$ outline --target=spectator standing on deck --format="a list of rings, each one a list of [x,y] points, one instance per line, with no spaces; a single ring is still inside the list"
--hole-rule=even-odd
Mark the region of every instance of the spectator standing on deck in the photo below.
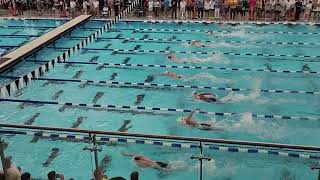
[[[154,0],[154,4],[153,5],[154,9],[154,13],[155,17],[158,17],[159,16],[158,12],[159,14],[160,0]]]
[[[70,3],[70,10],[72,18],[76,17],[76,4],[75,0],[71,0]]]
[[[172,20],[173,18],[176,19],[177,17],[177,12],[178,0],[173,0],[171,1],[172,11]]]
[[[271,2],[270,0],[266,0],[265,3],[265,17],[264,15],[265,19],[269,19],[271,16],[272,7]]]
[[[99,11],[99,1],[98,0],[94,0],[92,3],[92,15],[94,16],[98,16],[99,14],[98,15]]]
[[[196,5],[198,14],[198,18],[203,18],[204,4],[204,0],[197,0]]]
[[[214,14],[214,8],[215,10],[214,5],[215,1],[213,0],[209,0],[209,17],[215,17]]]
[[[186,19],[186,0],[181,0],[180,3],[180,19]]]
[[[282,7],[280,1],[278,0],[277,1],[275,5],[275,15],[274,19],[275,21],[279,21],[280,19],[280,15]]]
[[[210,17],[210,0],[204,0],[204,5],[205,17],[208,18]]]
[[[187,0],[187,8],[186,6],[187,10],[187,18],[192,18],[193,4],[193,0]]]
[[[164,0],[163,4],[164,12],[164,17],[167,18],[168,16],[169,9],[170,7],[169,8],[170,2],[170,0]]]
[[[83,12],[86,16],[88,14],[88,10],[89,2],[86,0],[84,0],[82,6]]]
[[[305,18],[306,20],[310,20],[310,16],[312,8],[312,1],[308,1],[308,2],[305,9]]]
[[[237,0],[231,0],[229,1],[230,13],[230,18],[231,20],[235,20],[237,9],[237,4],[238,4]]]
[[[218,19],[220,18],[220,13],[222,6],[222,0],[215,0],[213,4],[214,4],[214,17]]]
[[[226,18],[228,18],[229,14],[229,0],[224,0],[223,4],[222,2],[223,16]]]
[[[250,12],[249,20],[254,20],[255,19],[254,12],[255,14],[256,1],[257,0],[249,0]]]
[[[115,0],[114,2],[114,6],[115,16],[118,16],[120,13],[120,0]]]
[[[297,2],[295,4],[295,20],[299,20],[300,14],[302,10],[302,4],[301,0],[297,0]]]
[[[261,18],[262,14],[262,0],[256,0],[256,17],[257,19]]]

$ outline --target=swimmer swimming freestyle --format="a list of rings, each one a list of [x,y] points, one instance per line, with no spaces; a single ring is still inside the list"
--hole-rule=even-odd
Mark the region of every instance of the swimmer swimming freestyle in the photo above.
[[[192,117],[196,111],[200,111],[200,109],[195,109],[186,117],[178,118],[178,122],[182,123],[181,124],[202,130],[206,130],[219,131],[223,131],[224,129],[220,127],[216,127],[214,123],[200,122],[196,122]]]
[[[163,76],[170,77],[174,79],[181,79],[184,77],[181,75],[177,75],[177,74],[173,72],[165,71],[164,73],[157,75],[159,76]]]
[[[155,169],[164,171],[165,170],[169,170],[170,167],[169,164],[161,161],[155,161],[148,158],[142,155],[136,154],[130,154],[122,153],[123,157],[124,156],[132,157],[134,162],[140,167],[144,168],[148,168],[147,167]]]
[[[210,103],[219,101],[218,96],[214,94],[210,93],[199,93],[195,92],[194,94],[193,92],[193,97],[196,99]]]

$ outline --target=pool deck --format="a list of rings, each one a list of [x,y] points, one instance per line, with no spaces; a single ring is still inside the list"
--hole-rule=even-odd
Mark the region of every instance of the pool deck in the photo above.
[[[1,72],[6,69],[10,66],[19,62],[22,58],[27,56],[48,44],[49,43],[53,41],[63,34],[69,31],[77,26],[82,23],[86,21],[90,18],[91,18],[91,15],[81,15],[77,17],[54,29],[51,31],[28,43],[7,54],[1,58],[0,59],[0,72]]]

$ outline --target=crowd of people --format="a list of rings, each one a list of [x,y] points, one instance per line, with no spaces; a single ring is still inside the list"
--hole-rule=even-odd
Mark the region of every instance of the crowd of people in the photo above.
[[[34,179],[30,173],[26,172],[22,172],[21,168],[16,166],[12,160],[12,156],[7,156],[9,157],[5,157],[3,161],[4,165],[5,172],[2,170],[0,170],[0,180],[30,180]],[[93,176],[94,178],[91,180],[126,180],[125,178],[121,177],[115,177],[108,179],[108,177],[104,175],[103,176],[102,169],[98,168],[94,171]],[[50,171],[47,175],[47,179],[50,180],[64,180],[65,178],[63,174],[60,174],[55,171]],[[131,173],[130,178],[132,180],[138,180],[139,174],[135,171]],[[70,180],[75,180],[72,178],[70,178]]]
[[[298,20],[302,18],[308,21],[313,16],[317,16],[318,8],[317,4],[310,0],[145,0],[143,4],[143,8],[146,12],[145,15],[152,14],[157,17],[159,16],[159,12],[163,12],[164,17],[176,19],[197,19],[208,18],[225,19],[254,20],[258,19],[273,20]]]
[[[11,0],[1,4],[2,8],[9,9],[12,15],[23,15],[24,11],[28,10],[33,11],[37,11],[38,15],[42,15],[44,13],[51,15],[55,15],[65,17],[69,16],[74,17],[81,14],[91,14],[97,17],[105,16],[107,17],[111,16],[112,11],[116,17],[120,12],[121,9],[126,7],[132,2],[129,0]],[[15,10],[15,12],[12,11]]]
[[[320,9],[317,2],[310,0],[140,0],[140,7],[137,8],[136,15],[143,16],[149,16],[179,19],[207,19],[212,18],[216,19],[249,20],[301,20],[299,19],[309,20],[312,18],[318,19]],[[131,3],[131,0],[37,0],[33,1],[29,0],[13,0],[1,5],[11,10],[15,8],[17,13],[10,13],[14,15],[23,15],[23,11],[28,10],[36,10],[40,16],[43,12],[47,12],[52,15],[60,15],[64,17],[70,16],[74,17],[81,14],[91,14],[97,17],[101,17],[104,16],[109,17],[113,14],[116,16],[126,7]]]

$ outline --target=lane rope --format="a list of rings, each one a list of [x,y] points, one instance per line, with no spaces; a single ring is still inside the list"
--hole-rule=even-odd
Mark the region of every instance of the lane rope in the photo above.
[[[59,62],[57,63],[68,64],[75,64],[94,65],[101,66],[101,65],[105,66],[109,66],[132,67],[148,67],[163,68],[167,68],[186,69],[214,69],[219,70],[238,71],[250,71],[263,72],[282,73],[293,73],[312,74],[320,74],[320,72],[312,71],[303,71],[299,70],[295,71],[287,70],[278,70],[274,69],[270,70],[266,69],[244,68],[221,67],[209,66],[199,66],[173,65],[169,65],[149,64],[133,64],[113,63],[91,62],[73,61],[66,61],[64,62]],[[28,62],[47,62],[49,61],[35,60],[25,60]]]
[[[52,101],[44,101],[36,100],[18,99],[0,98],[0,102],[7,102],[22,103],[43,104],[57,105],[64,106],[70,106],[87,107],[91,108],[110,109],[117,109],[130,110],[151,111],[173,112],[188,113],[192,112],[192,110],[186,109],[167,108],[155,107],[134,106],[126,105],[103,105],[97,104],[75,103],[70,102]],[[275,119],[296,120],[320,120],[320,117],[315,117],[311,116],[305,117],[290,116],[278,115],[272,115],[254,114],[253,112],[252,117],[257,118]],[[208,115],[223,116],[241,115],[244,113],[228,112],[213,112],[201,111],[197,111],[196,113]]]
[[[300,22],[282,21],[283,22],[278,21],[272,22],[274,21],[269,22],[271,21],[209,21],[201,20],[203,21],[191,20],[148,20],[128,19],[124,19],[120,21],[123,22],[135,22],[154,23],[168,23],[185,24],[183,23],[192,24],[219,24],[238,25],[248,24],[261,25],[320,25],[320,23],[314,22]]]
[[[191,29],[163,29],[145,28],[140,28],[142,29],[137,28],[133,29],[134,28],[119,28],[118,30],[124,31],[123,30],[127,31],[144,32],[194,32],[213,33],[233,33],[238,31],[222,30],[209,30]],[[300,35],[320,35],[320,33],[318,32],[301,32],[283,31],[245,31],[245,33],[250,34],[281,34]]]
[[[100,37],[97,39],[118,39],[132,41],[136,41],[151,42],[149,41],[165,42],[169,43],[176,42],[193,42],[210,43],[229,43],[248,44],[261,44],[280,45],[320,45],[320,43],[316,42],[274,42],[256,41],[239,41],[227,40],[223,41],[205,40],[199,40],[193,39],[195,40],[185,39],[181,39],[159,38],[112,38]]]
[[[107,85],[121,85],[136,86],[140,86],[145,87],[143,86],[152,87],[170,87],[175,88],[196,89],[205,89],[209,90],[230,91],[234,92],[247,91],[256,91],[266,93],[275,93],[300,94],[304,94],[319,95],[320,91],[308,91],[294,90],[266,89],[256,89],[258,90],[247,88],[234,88],[224,87],[206,86],[188,85],[166,84],[149,83],[137,82],[126,82],[110,81],[106,81],[100,80],[102,81],[95,80],[73,79],[50,78],[43,78],[39,77],[37,78],[32,78],[32,80],[49,81],[71,82],[84,83],[106,84]],[[18,79],[19,77],[10,76],[6,76],[0,75],[0,77]]]
[[[262,154],[288,157],[295,158],[312,159],[319,160],[320,156],[317,154],[312,154],[300,153],[288,150],[287,151],[283,150],[275,149],[260,148],[244,147],[232,145],[228,146],[213,144],[204,143],[203,147],[210,150],[227,152],[232,153],[241,153]],[[129,143],[141,145],[151,145],[159,147],[168,147],[176,149],[196,149],[200,148],[200,145],[196,143],[189,143],[176,141],[172,140],[173,141],[167,141],[147,139],[142,139],[122,137],[96,135],[96,141],[103,143],[116,143],[127,144]],[[55,140],[61,140],[70,141],[75,140],[82,142],[88,142],[91,138],[85,135],[68,133],[45,132],[37,131],[20,131],[8,129],[4,130],[0,130],[0,134],[9,135],[22,135],[48,139]]]
[[[119,49],[101,48],[84,48],[82,49],[93,50],[104,50],[116,52],[121,52],[142,53],[167,53],[167,54],[171,53],[190,54],[200,54],[205,55],[203,54],[210,55],[223,55],[242,56],[251,56],[270,57],[285,57],[304,58],[320,58],[320,55],[313,56],[307,55],[299,55],[281,54],[277,54],[257,53],[245,53],[225,52],[215,52],[195,51],[177,51],[157,50],[141,50],[143,49],[138,50],[130,49]]]

